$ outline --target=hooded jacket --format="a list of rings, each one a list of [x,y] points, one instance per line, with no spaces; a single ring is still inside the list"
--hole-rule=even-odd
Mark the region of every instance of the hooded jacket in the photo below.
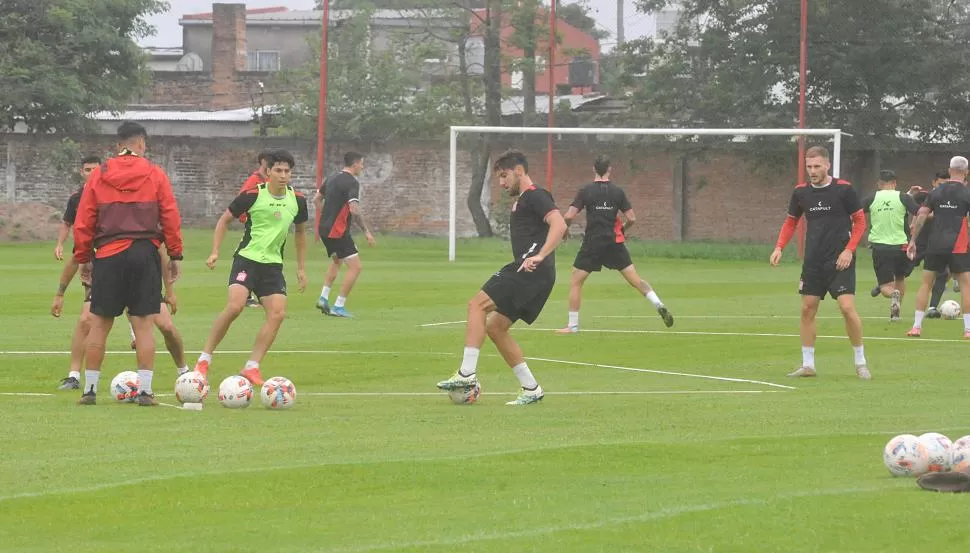
[[[74,258],[79,263],[89,262],[93,256],[103,258],[118,254],[129,248],[134,240],[149,239],[158,246],[164,241],[170,258],[178,260],[182,258],[183,251],[180,214],[169,179],[162,169],[136,154],[126,151],[117,157],[110,159],[91,173],[82,193],[74,228]]]

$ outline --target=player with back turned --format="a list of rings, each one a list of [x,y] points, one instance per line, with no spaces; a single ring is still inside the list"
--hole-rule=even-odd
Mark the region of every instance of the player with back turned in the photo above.
[[[802,345],[802,366],[788,375],[795,377],[816,377],[814,349],[816,338],[816,317],[820,302],[827,294],[836,299],[845,322],[846,331],[853,349],[857,376],[865,381],[871,378],[863,348],[862,322],[855,308],[855,251],[866,229],[866,219],[858,196],[849,182],[829,176],[830,162],[829,153],[825,148],[817,146],[807,149],[805,163],[810,183],[798,185],[792,193],[787,216],[770,259],[771,265],[777,266],[781,259],[783,249],[794,235],[799,219],[804,216],[807,223],[805,250],[799,287],[801,301],[800,333]]]

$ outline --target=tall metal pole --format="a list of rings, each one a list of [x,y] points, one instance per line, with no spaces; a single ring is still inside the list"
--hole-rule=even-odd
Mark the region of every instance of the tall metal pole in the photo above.
[[[329,15],[330,0],[323,0],[322,11],[322,19],[320,69],[320,86],[318,108],[317,147],[316,172],[316,187],[318,191],[322,188],[324,171],[325,155],[326,124],[327,106],[327,78]],[[319,227],[321,213],[315,213],[316,227]],[[318,232],[314,231],[314,236],[319,240]]]
[[[616,9],[617,19],[616,23],[617,29],[616,40],[617,38],[617,47],[622,46],[625,40],[624,25],[624,5],[626,0],[617,0],[617,5]]]
[[[800,27],[800,67],[799,100],[799,129],[806,129],[806,97],[807,75],[807,40],[808,6],[807,0],[801,0]],[[806,135],[800,135],[798,141],[798,155],[797,182],[801,182],[804,177],[806,142]],[[799,225],[798,240],[798,250],[800,259],[804,257],[805,239],[805,224],[802,220]]]
[[[549,23],[549,52],[547,68],[548,84],[548,128],[555,128],[555,61],[556,39],[556,6],[557,0],[550,0]],[[550,132],[547,136],[547,154],[546,189],[551,192],[553,188],[553,134]]]

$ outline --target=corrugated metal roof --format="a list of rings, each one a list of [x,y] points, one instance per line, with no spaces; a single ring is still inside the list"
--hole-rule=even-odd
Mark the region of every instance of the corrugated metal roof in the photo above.
[[[198,122],[235,122],[244,123],[253,121],[253,111],[250,107],[231,110],[207,111],[180,111],[158,110],[131,110],[113,114],[109,112],[99,112],[92,114],[89,118],[100,121],[175,121]],[[267,106],[266,111],[272,111],[271,107]]]
[[[601,94],[588,96],[577,94],[570,95],[559,95],[555,96],[554,100],[557,105],[562,101],[568,101],[570,105],[570,109],[574,110],[587,103],[602,99],[607,95]],[[524,97],[520,96],[516,96],[503,99],[501,108],[503,116],[522,114],[524,103]],[[549,114],[549,99],[548,95],[536,95],[536,113]]]
[[[248,13],[246,19],[247,24],[254,25],[318,25],[322,18],[322,11],[316,10],[291,10],[268,13]],[[373,11],[372,20],[403,21],[425,21],[429,19],[437,19],[454,20],[454,13],[442,10],[400,9],[381,9]],[[179,20],[180,25],[212,25],[212,14],[204,14],[208,17],[186,16]],[[336,22],[351,18],[358,12],[354,10],[331,10],[329,14],[330,21]]]

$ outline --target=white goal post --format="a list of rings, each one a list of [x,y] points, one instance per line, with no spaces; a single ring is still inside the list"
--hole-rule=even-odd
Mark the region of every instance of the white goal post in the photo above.
[[[569,134],[614,135],[694,136],[709,135],[732,136],[831,136],[833,141],[832,166],[832,176],[840,177],[842,129],[796,129],[786,128],[765,129],[748,128],[728,129],[645,128],[593,128],[571,127],[567,128],[547,127],[460,126],[450,126],[449,234],[449,261],[454,261],[456,257],[457,223],[457,138],[459,133],[494,134],[545,134],[564,135]]]

